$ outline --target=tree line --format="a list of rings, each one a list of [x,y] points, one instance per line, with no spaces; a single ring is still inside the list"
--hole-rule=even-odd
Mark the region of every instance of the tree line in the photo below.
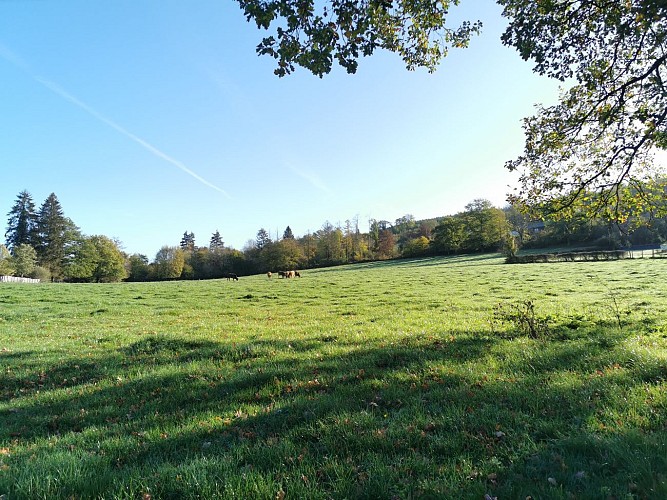
[[[335,225],[327,221],[316,231],[297,237],[289,225],[280,237],[273,238],[263,227],[239,250],[226,246],[219,231],[212,233],[205,245],[198,245],[194,233],[186,231],[178,244],[161,246],[152,261],[143,254],[127,254],[121,248],[120,242],[102,235],[87,236],[65,215],[56,195],[52,193],[37,210],[28,191],[21,191],[8,215],[6,245],[0,246],[0,274],[40,278],[44,281],[99,282],[221,278],[228,273],[243,275],[330,266],[367,261],[501,251],[514,255],[520,248],[542,248],[558,246],[609,249],[667,241],[667,219],[651,213],[628,219],[623,223],[601,217],[591,218],[585,209],[568,219],[542,220],[531,219],[512,206],[497,208],[489,200],[475,199],[457,214],[422,220],[408,214],[393,221],[371,219],[365,232],[360,230],[358,216]]]
[[[67,281],[108,282],[119,281],[126,278],[125,257],[120,250],[118,242],[102,235],[84,236],[71,219],[65,216],[61,205],[56,195],[52,192],[37,210],[29,191],[21,191],[8,215],[8,225],[5,235],[6,245],[0,247],[0,274],[38,278],[43,281]]]

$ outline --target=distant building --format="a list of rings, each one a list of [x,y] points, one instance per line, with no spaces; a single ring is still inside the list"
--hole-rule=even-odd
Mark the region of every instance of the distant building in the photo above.
[[[528,232],[533,234],[538,233],[545,230],[545,223],[542,221],[533,221],[535,222],[531,222],[526,225],[526,229]]]

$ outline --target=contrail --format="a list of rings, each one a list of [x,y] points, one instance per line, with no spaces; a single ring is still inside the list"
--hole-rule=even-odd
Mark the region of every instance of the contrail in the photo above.
[[[146,141],[142,139],[106,117],[72,95],[67,92],[55,83],[41,77],[33,75],[29,69],[28,65],[5,46],[0,43],[0,56],[29,74],[36,81],[58,95],[86,112],[98,120],[135,142],[154,155],[178,168],[203,184],[221,193],[229,199],[233,199],[226,191],[208,181],[190,169],[181,162],[171,157]]]
[[[307,181],[316,188],[330,194],[331,191],[321,178],[314,173],[299,169],[290,163],[285,161],[285,165],[294,173]]]

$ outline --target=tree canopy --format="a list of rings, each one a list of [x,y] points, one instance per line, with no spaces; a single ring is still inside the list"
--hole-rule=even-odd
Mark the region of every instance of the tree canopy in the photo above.
[[[516,47],[523,58],[535,62],[535,72],[565,81],[574,80],[575,84],[562,93],[559,104],[548,107],[538,107],[535,115],[524,120],[526,140],[524,154],[507,164],[509,169],[521,171],[521,186],[515,195],[516,200],[557,213],[572,214],[578,204],[590,213],[622,221],[655,205],[655,197],[665,198],[664,188],[656,189],[659,172],[653,168],[653,152],[667,148],[667,5],[664,0],[600,1],[558,1],[498,0],[505,8],[504,15],[512,21],[502,38],[504,44]]]
[[[547,107],[538,106],[535,115],[524,120],[525,142],[524,154],[506,163],[508,169],[519,173],[519,188],[510,197],[511,201],[526,208],[563,216],[585,209],[591,216],[600,215],[622,221],[654,206],[655,198],[665,199],[665,192],[654,184],[660,174],[655,167],[652,156],[656,149],[667,149],[667,2],[661,0],[496,0],[509,24],[501,39],[503,44],[516,48],[522,58],[533,62],[535,72],[567,83],[571,88],[562,92],[559,104]],[[465,47],[482,26],[479,21],[466,21],[452,27],[449,22],[450,8],[459,5],[460,0],[429,0],[422,2],[403,0],[330,0],[320,3],[304,0],[237,0],[248,21],[253,20],[259,28],[274,31],[257,45],[257,53],[275,58],[277,62],[276,75],[285,76],[300,66],[321,77],[331,71],[334,60],[352,74],[357,71],[359,57],[372,55],[378,48],[393,51],[403,58],[408,69],[425,67],[432,72],[451,47]]]
[[[248,21],[253,20],[259,28],[275,28],[274,34],[264,38],[257,48],[259,54],[271,56],[277,60],[276,75],[283,76],[292,73],[298,65],[321,77],[331,71],[334,60],[349,73],[356,73],[359,55],[369,56],[378,48],[388,49],[399,54],[410,69],[423,65],[433,71],[441,58],[447,54],[449,48],[467,46],[471,36],[479,31],[481,23],[464,22],[454,27],[447,25],[447,15],[451,6],[459,4],[459,0],[428,0],[424,2],[405,0],[334,0],[316,4],[309,0],[237,0]]]

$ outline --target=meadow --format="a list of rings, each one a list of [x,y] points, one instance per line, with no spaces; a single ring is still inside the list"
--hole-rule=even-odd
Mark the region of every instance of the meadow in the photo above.
[[[508,265],[497,255],[383,262],[305,271],[300,279],[254,276],[228,281],[98,284],[1,284],[0,289],[0,499],[72,498],[323,498],[471,498],[476,499],[667,498],[667,259]]]

